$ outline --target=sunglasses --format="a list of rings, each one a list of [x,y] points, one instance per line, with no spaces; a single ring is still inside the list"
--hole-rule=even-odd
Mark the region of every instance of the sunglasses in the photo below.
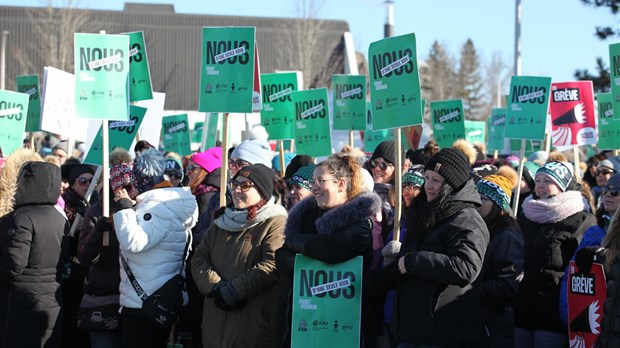
[[[92,178],[90,179],[85,178],[81,177],[76,179],[77,182],[82,185],[88,185],[92,182]]]
[[[616,188],[612,188],[608,186],[605,186],[602,192],[602,194],[606,194],[609,193],[612,197],[616,197],[620,195],[620,189]]]
[[[186,170],[187,172],[191,172],[199,168],[200,168],[200,166],[192,164],[191,164],[187,166]]]
[[[242,160],[238,159],[240,160],[229,160],[228,163],[228,167],[230,170],[235,169],[240,169],[245,167],[251,165],[249,162]]]
[[[379,167],[379,169],[384,171],[390,166],[394,166],[394,164],[382,161],[381,162],[373,160],[371,161],[370,161],[369,165],[371,169],[376,169],[374,168]]]
[[[251,181],[244,181],[240,182],[236,180],[229,182],[229,187],[231,191],[235,191],[238,187],[241,191],[242,192],[246,192],[251,188],[255,186]]]
[[[607,175],[609,174],[610,175],[615,173],[613,171],[605,170],[597,170],[596,173],[596,175]]]

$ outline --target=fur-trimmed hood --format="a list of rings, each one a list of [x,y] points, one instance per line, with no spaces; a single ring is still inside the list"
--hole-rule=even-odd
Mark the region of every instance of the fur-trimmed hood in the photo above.
[[[339,206],[326,211],[314,222],[318,233],[332,234],[341,228],[359,220],[366,218],[370,218],[381,209],[381,200],[377,193],[364,193],[354,198]],[[316,212],[320,210],[315,198],[312,196],[303,200],[293,207],[290,211],[285,231],[286,236],[298,234],[302,233],[302,217],[310,212]]]
[[[23,164],[30,161],[42,161],[42,157],[37,153],[29,149],[21,148],[14,151],[11,155],[6,158],[5,166],[0,172],[0,217],[6,215],[14,210],[15,200],[15,196],[17,189],[17,181],[20,170]]]

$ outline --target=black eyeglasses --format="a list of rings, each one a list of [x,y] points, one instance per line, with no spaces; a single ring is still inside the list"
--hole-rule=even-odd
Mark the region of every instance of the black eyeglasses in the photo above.
[[[186,170],[187,172],[191,172],[199,168],[200,168],[200,166],[192,164],[191,164],[187,166]]]
[[[393,166],[394,164],[382,161],[381,162],[373,160],[371,161],[370,161],[369,165],[371,169],[375,169],[377,167],[382,170],[385,171],[389,166]]]
[[[620,189],[618,188],[612,188],[608,186],[605,186],[602,192],[604,194],[610,193],[609,194],[613,197],[617,197],[619,194],[620,196]]]
[[[241,191],[242,192],[246,192],[251,188],[255,186],[251,181],[244,181],[240,182],[236,180],[229,182],[229,187],[231,191],[235,191],[238,187]]]
[[[80,177],[76,179],[77,182],[82,185],[88,185],[92,182],[92,178],[88,179],[83,177]]]
[[[228,168],[231,170],[236,169],[240,169],[250,165],[252,164],[248,162],[240,159],[236,160],[229,160],[228,163]]]
[[[597,177],[599,175],[606,175],[610,174],[608,175],[614,174],[614,171],[606,170],[597,170],[596,173]]]

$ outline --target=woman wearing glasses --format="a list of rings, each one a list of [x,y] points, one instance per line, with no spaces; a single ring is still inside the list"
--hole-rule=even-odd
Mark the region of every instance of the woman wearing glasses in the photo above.
[[[314,197],[300,202],[292,208],[286,228],[286,236],[284,246],[278,250],[276,259],[278,270],[292,280],[296,252],[327,263],[337,263],[346,261],[356,256],[363,256],[364,273],[369,269],[372,258],[372,217],[380,208],[380,199],[375,193],[365,193],[361,167],[355,158],[337,154],[318,164],[313,173],[311,187]],[[290,341],[290,321],[287,321],[288,330],[286,334],[285,345]],[[291,313],[291,295],[287,304],[287,314]],[[362,315],[364,323],[365,306],[363,303]],[[367,338],[374,339],[374,334]],[[362,330],[366,329],[363,323]]]
[[[613,164],[610,160],[606,159],[599,162],[596,168],[596,186],[592,187],[592,192],[594,196],[594,201],[598,207],[600,203],[601,193],[602,189],[606,186],[608,179],[617,172]]]
[[[518,219],[524,238],[525,245],[524,252],[525,259],[524,268],[524,275],[519,287],[519,292],[515,306],[515,347],[564,347],[568,345],[568,336],[559,314],[559,295],[561,278],[586,229],[596,224],[596,220],[592,214],[583,211],[585,204],[573,175],[571,163],[553,161],[547,163],[535,173],[535,192],[524,201]]]
[[[192,259],[192,273],[197,286],[206,297],[203,308],[202,329],[203,347],[277,347],[277,301],[281,291],[275,269],[274,251],[282,246],[287,213],[283,207],[275,204],[272,196],[274,177],[273,170],[261,164],[246,166],[234,176],[229,185],[232,195],[233,204],[219,210],[215,215],[215,220],[199,245]]]
[[[581,270],[580,263],[582,260],[587,262],[592,260],[593,253],[587,255],[582,253],[578,258],[576,255],[579,250],[589,247],[597,247],[601,246],[609,227],[613,216],[620,205],[620,174],[614,174],[608,181],[606,185],[601,192],[601,204],[595,214],[596,220],[596,224],[587,229],[573,256],[572,260],[578,261],[577,267]],[[560,298],[560,316],[565,325],[568,325],[568,309],[567,288],[568,270],[568,266],[561,281]],[[590,249],[591,252],[596,249]]]

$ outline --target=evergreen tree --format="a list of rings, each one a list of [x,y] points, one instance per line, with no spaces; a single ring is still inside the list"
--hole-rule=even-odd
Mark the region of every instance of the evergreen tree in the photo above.
[[[463,109],[465,117],[472,120],[481,120],[487,116],[483,114],[485,107],[483,88],[484,87],[480,70],[480,59],[475,48],[472,40],[468,39],[461,49],[460,63],[457,75],[456,84],[457,88],[456,97],[463,99]]]
[[[454,61],[448,54],[440,43],[435,41],[431,48],[427,62],[428,68],[428,80],[431,85],[429,86],[425,86],[429,92],[429,100],[435,101],[453,99],[455,96],[455,91],[454,87],[456,74]]]

